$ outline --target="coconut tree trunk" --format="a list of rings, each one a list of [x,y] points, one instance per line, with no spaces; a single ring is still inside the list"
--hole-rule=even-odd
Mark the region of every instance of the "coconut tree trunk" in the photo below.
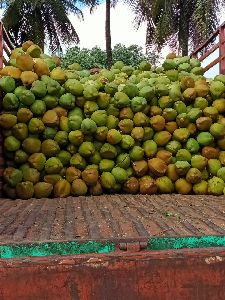
[[[109,68],[112,66],[112,57],[111,40],[111,36],[110,19],[111,2],[110,0],[106,0],[106,13],[105,30],[106,46],[107,60],[107,64]]]
[[[45,44],[43,38],[42,40],[38,39],[36,42],[36,43],[44,52],[45,46],[44,48]]]
[[[193,14],[193,10],[195,6],[194,4],[193,6],[194,1],[181,0],[180,3],[179,7],[180,11],[180,17],[179,24],[180,22],[179,29],[179,41],[182,51],[182,56],[187,56],[188,54],[189,46],[190,26],[190,21]],[[190,4],[191,2],[192,4],[192,5]]]
[[[189,45],[189,20],[185,19],[180,25],[178,37],[179,44],[179,48],[180,48],[182,52],[182,56],[186,56],[188,55]]]
[[[188,47],[189,49],[188,44],[188,37],[186,37],[183,39],[182,46],[182,56],[188,56]]]

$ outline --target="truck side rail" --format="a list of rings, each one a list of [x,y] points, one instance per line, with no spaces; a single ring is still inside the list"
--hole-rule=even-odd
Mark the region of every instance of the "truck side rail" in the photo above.
[[[203,61],[218,49],[219,49],[219,54],[217,58],[216,58],[205,66],[204,69],[205,73],[207,71],[219,63],[219,70],[221,74],[225,74],[225,22],[219,27],[218,27],[216,31],[211,35],[207,41],[203,43],[196,49],[191,53],[192,57],[197,58],[202,62]],[[215,41],[219,36],[219,41],[214,45],[211,46]]]
[[[6,65],[7,65],[7,61],[9,60],[11,51],[15,48],[15,47],[8,34],[7,33],[5,28],[2,22],[0,22],[0,69],[4,68],[2,67]]]

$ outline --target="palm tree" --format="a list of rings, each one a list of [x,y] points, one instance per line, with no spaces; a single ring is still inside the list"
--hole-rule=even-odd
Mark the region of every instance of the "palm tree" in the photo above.
[[[77,1],[67,0],[11,0],[7,1],[0,1],[0,4],[8,4],[3,16],[3,22],[5,27],[9,34],[15,42],[16,45],[21,45],[25,39],[29,39],[40,46],[42,48],[44,48],[44,44],[45,38],[48,38],[51,52],[62,52],[62,44],[75,43],[79,43],[79,37],[68,17],[69,12],[76,14],[80,17],[83,17],[82,12],[76,5]],[[83,4],[88,4],[93,0],[80,0],[79,2]]]
[[[225,6],[225,2],[222,0],[151,0],[153,1],[145,0],[129,0],[130,4],[136,12],[136,19],[139,26],[143,21],[147,21],[146,46],[150,47],[156,44],[159,50],[167,43],[172,48],[178,48],[183,55],[188,55],[188,50],[196,47],[206,40],[215,30],[219,23],[218,11],[221,5]]]
[[[105,28],[105,35],[106,45],[107,63],[108,67],[111,67],[112,63],[112,55],[111,38],[111,2],[110,0],[106,0],[106,11]]]
[[[108,67],[111,67],[112,63],[112,56],[111,37],[111,8],[116,6],[118,0],[106,0],[105,3],[105,8],[106,6],[105,12],[106,16],[105,21],[105,37],[106,45],[107,63]],[[102,1],[98,0],[89,0],[91,1],[87,4],[91,5],[91,12],[92,12],[94,8],[101,4]],[[125,0],[124,1],[125,3]]]

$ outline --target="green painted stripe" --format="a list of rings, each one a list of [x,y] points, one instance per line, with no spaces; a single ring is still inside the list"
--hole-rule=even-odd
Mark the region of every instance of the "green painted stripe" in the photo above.
[[[30,244],[8,245],[0,245],[0,258],[5,259],[9,258],[26,257],[39,257],[43,256],[64,255],[84,254],[95,253],[111,253],[115,251],[115,242],[99,242],[95,241],[81,242],[72,241],[70,242],[56,242],[42,243]],[[148,241],[147,250],[151,251],[156,250],[170,250],[174,249],[195,248],[223,247],[225,247],[225,236],[202,236],[200,237],[156,237],[150,238]]]
[[[82,243],[73,241],[71,242],[60,243],[58,242],[45,243],[35,244],[11,245],[0,245],[0,258],[6,258],[29,257],[38,257],[42,256],[63,255],[81,254],[96,253],[107,253],[114,252],[114,243],[108,242],[103,243],[103,242],[90,241]]]
[[[147,249],[150,250],[165,250],[174,249],[195,248],[199,248],[220,247],[225,247],[225,236],[203,236],[199,237],[164,237],[160,238],[154,237],[149,239]]]

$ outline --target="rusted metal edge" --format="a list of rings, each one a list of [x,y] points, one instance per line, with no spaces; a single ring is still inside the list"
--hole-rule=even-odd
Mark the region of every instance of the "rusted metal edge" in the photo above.
[[[186,258],[203,257],[207,257],[211,256],[216,257],[215,254],[223,258],[222,260],[225,261],[225,247],[218,248],[214,247],[196,249],[198,248],[188,249],[174,249],[158,251],[157,250],[151,251],[146,251],[138,253],[111,252],[111,253],[104,254],[100,255],[105,258],[118,258],[122,257],[128,261],[133,259],[133,257],[138,257],[142,261],[146,259],[156,259],[157,257],[161,260],[170,258],[171,259],[178,259],[186,257]],[[55,264],[60,265],[65,265],[74,264],[81,259],[85,261],[91,258],[98,258],[100,253],[91,253],[89,254],[82,254],[65,256],[57,255],[52,256],[48,257],[23,257],[7,259],[0,259],[0,267],[6,267],[10,268],[40,264],[47,265],[51,265]]]
[[[131,238],[130,237],[126,238],[108,238],[90,239],[92,238],[84,239],[75,239],[77,240],[66,239],[58,241],[47,240],[37,241],[37,242],[27,240],[25,241],[16,241],[0,242],[0,246],[6,245],[8,246],[29,245],[39,245],[49,243],[47,244],[56,243],[61,243],[76,242],[80,244],[82,244],[88,242],[94,242],[98,241],[99,242],[104,243],[108,242],[116,244],[126,243],[139,242],[149,242],[158,240],[159,241],[165,241],[163,240],[173,241],[181,239],[182,240],[188,240],[192,239],[193,241],[196,240],[209,240],[213,241],[218,240],[224,241],[224,247],[225,245],[225,235],[221,235],[217,234],[219,235],[210,235],[194,236],[190,235],[186,236],[171,236],[167,237],[157,236],[148,236],[150,237],[143,236]]]
[[[117,299],[124,300],[146,300],[150,299],[159,300],[172,300],[170,299],[188,300],[192,299],[197,300],[224,300],[225,291],[224,282],[225,254],[225,249],[219,249],[211,248],[206,249],[158,251],[137,253],[129,253],[123,252],[117,253],[62,256],[10,259],[0,260],[0,272],[1,276],[0,295],[2,300],[16,300],[20,299],[27,300],[33,299],[58,300],[73,300],[102,299],[113,300]]]

